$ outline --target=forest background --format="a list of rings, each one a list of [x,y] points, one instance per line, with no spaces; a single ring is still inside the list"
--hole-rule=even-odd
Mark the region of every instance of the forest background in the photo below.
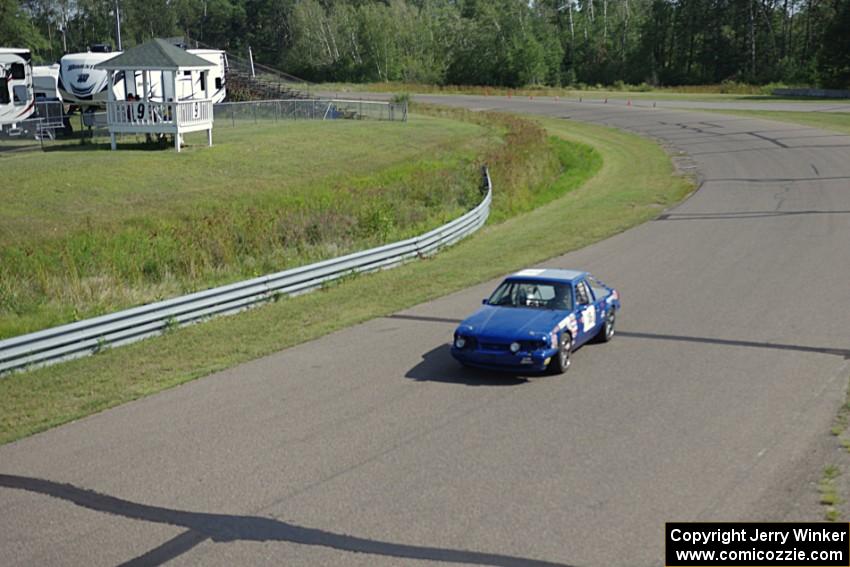
[[[120,10],[123,48],[127,48],[151,38],[179,36],[244,56],[250,45],[255,60],[315,82],[400,82],[443,85],[487,85],[513,87],[539,85],[576,87],[638,85],[645,87],[729,83],[806,85],[833,88],[850,88],[850,0],[0,0],[0,46],[31,48],[37,62],[54,62],[65,52],[85,51],[91,43],[115,44],[115,8]]]

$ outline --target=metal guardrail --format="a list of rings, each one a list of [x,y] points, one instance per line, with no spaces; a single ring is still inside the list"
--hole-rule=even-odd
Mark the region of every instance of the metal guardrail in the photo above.
[[[123,345],[162,333],[174,328],[200,322],[215,316],[238,312],[283,295],[292,296],[311,291],[337,279],[353,274],[391,268],[416,258],[427,256],[477,231],[488,220],[492,198],[492,183],[486,166],[483,170],[482,189],[486,191],[482,202],[466,214],[425,234],[399,242],[264,276],[118,312],[0,341],[0,374],[94,354],[110,347]]]

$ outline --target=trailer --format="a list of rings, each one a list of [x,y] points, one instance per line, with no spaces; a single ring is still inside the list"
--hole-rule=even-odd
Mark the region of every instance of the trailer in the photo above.
[[[21,133],[20,124],[32,115],[35,110],[35,104],[32,77],[31,52],[27,49],[15,48],[0,48],[0,132],[10,135],[17,135]]]
[[[109,81],[107,72],[95,66],[121,54],[122,52],[111,52],[107,46],[92,46],[91,51],[64,55],[60,61],[58,85],[62,101],[85,112],[105,109],[108,98],[107,85]],[[188,100],[205,97],[206,86],[199,81],[210,80],[209,88],[214,104],[223,101],[226,95],[225,75],[227,64],[225,51],[208,49],[190,49],[186,51],[211,62],[214,66],[207,78],[199,78],[197,74],[187,74],[176,78],[177,93],[172,92],[174,81],[165,73],[152,73],[148,74],[147,97],[150,101],[165,102],[172,100]],[[121,72],[114,75],[112,87],[114,100],[126,100],[131,93],[135,99],[141,97],[145,88],[142,72],[135,72],[131,78],[127,73]]]
[[[103,70],[94,69],[96,65],[117,56],[121,52],[110,52],[107,47],[92,46],[92,51],[66,54],[62,57],[59,64],[58,87],[62,100],[68,104],[80,108],[93,107],[104,107],[107,99],[107,88],[108,76]],[[120,83],[117,77],[115,88],[122,88],[121,97],[125,96],[123,89],[123,76]]]
[[[195,74],[196,78],[192,80],[190,75],[184,75],[177,88],[183,90],[177,98],[181,100],[191,100],[205,97],[206,87],[201,81],[210,80],[209,91],[213,104],[217,104],[223,102],[226,96],[226,90],[225,77],[228,65],[226,51],[212,49],[187,49],[186,51],[210,62],[213,66],[208,74]],[[168,81],[162,81],[167,90]]]
[[[59,74],[60,66],[57,62],[51,65],[32,66],[32,70],[34,95],[37,102],[44,100],[62,100],[61,94],[58,87],[59,83]]]

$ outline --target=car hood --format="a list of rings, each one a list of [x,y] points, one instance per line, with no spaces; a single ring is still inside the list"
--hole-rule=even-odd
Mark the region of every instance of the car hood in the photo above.
[[[487,305],[483,307],[470,317],[464,320],[458,328],[458,332],[467,333],[471,335],[494,338],[515,339],[545,335],[551,332],[562,320],[569,315],[569,311],[514,307],[500,307]]]

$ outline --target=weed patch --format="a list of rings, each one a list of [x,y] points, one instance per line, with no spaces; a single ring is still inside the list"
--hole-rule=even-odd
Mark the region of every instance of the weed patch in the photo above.
[[[347,135],[314,123],[288,123],[285,137],[281,127],[256,126],[253,138],[240,131],[208,151],[187,152],[182,158],[170,152],[52,152],[35,156],[48,162],[37,175],[30,155],[3,161],[11,178],[6,185],[24,193],[30,188],[43,199],[16,198],[14,210],[0,216],[0,339],[133,306],[302,265],[417,235],[452,219],[479,203],[480,164],[491,163],[504,180],[493,207],[498,221],[542,203],[536,192],[545,190],[562,171],[560,158],[568,155],[549,143],[544,130],[533,121],[496,114],[486,115],[422,108],[410,124],[337,124]],[[292,174],[277,164],[267,165],[266,145],[291,142],[294,155],[284,159]],[[302,145],[312,145],[291,135],[300,129],[304,135],[330,135],[328,142],[313,147],[316,155],[304,155]],[[72,161],[82,180],[56,175],[56,171]],[[129,172],[120,179],[134,187],[132,191],[109,180],[111,168]],[[216,151],[222,161],[236,156],[254,165],[209,161]],[[346,149],[352,142],[364,148],[359,155]],[[22,223],[28,220],[39,229],[23,232]],[[380,140],[373,144],[364,139],[364,130]],[[388,149],[382,136],[394,141],[396,146]],[[372,159],[374,166],[363,168],[360,162]],[[292,181],[292,176],[304,176],[305,182]],[[336,164],[334,155],[349,156]],[[47,193],[42,185],[55,185]],[[314,173],[327,168],[325,176]],[[313,167],[305,172],[304,161]]]

